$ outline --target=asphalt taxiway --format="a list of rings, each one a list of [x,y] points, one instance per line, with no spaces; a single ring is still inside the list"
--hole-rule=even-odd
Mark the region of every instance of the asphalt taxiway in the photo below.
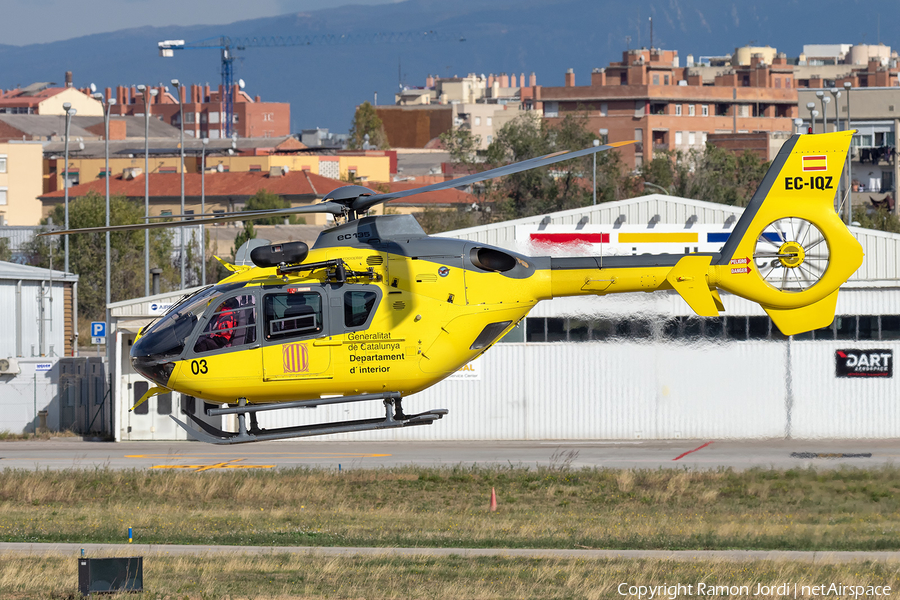
[[[309,440],[221,446],[192,442],[148,441],[112,443],[82,440],[78,438],[55,438],[45,441],[0,441],[0,469],[175,469],[198,472],[225,469],[267,469],[301,467],[327,468],[336,470],[409,466],[444,467],[482,465],[570,468],[594,467],[655,469],[662,468],[714,469],[721,468],[835,468],[843,466],[865,468],[892,465],[900,456],[900,440],[782,440],[726,441],[712,440],[630,441],[520,441],[496,442],[474,441],[437,442],[421,441],[331,441]]]

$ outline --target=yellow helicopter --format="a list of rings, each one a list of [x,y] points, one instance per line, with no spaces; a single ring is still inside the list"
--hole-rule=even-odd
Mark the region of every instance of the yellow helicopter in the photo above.
[[[330,212],[344,223],[322,232],[311,249],[303,241],[255,247],[250,254],[255,267],[229,265],[232,275],[181,300],[168,313],[142,330],[131,349],[132,365],[155,385],[137,404],[156,394],[175,391],[223,406],[206,410],[208,415],[237,414],[238,432],[223,431],[188,414],[200,431],[172,417],[193,438],[219,445],[431,424],[448,413],[443,408],[416,414],[404,414],[401,399],[436,384],[478,356],[520,322],[540,300],[563,296],[675,290],[700,316],[717,316],[724,308],[718,289],[758,302],[786,336],[826,326],[834,319],[838,289],[862,263],[863,249],[834,212],[834,197],[853,132],[835,133],[795,136],[786,142],[720,252],[602,257],[531,257],[470,241],[428,236],[410,215],[363,216],[371,207],[398,197],[461,186],[614,148],[621,143],[550,155],[418,189],[382,194],[354,184],[339,188],[313,206],[200,218],[190,224],[309,212]],[[258,426],[257,412],[361,401],[383,401],[384,417],[265,430]],[[171,226],[179,223],[148,224],[51,232],[55,234]]]

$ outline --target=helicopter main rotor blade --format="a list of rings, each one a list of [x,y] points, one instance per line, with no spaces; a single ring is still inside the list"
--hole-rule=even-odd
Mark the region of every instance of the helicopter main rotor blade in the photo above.
[[[440,183],[413,189],[395,192],[358,197],[349,207],[353,210],[359,212],[365,211],[375,205],[396,199],[423,193],[467,186],[471,184],[544,166],[567,160],[581,157],[635,143],[634,141],[626,141],[591,147],[575,151],[562,151],[504,166]]]
[[[280,209],[255,211],[245,211],[189,220],[146,223],[61,230],[47,231],[37,235],[42,236],[54,236],[81,233],[100,233],[109,231],[114,232],[186,226],[234,221],[240,221],[308,213],[329,213],[335,215],[342,215],[346,209],[343,205],[332,202],[323,202],[318,204]]]

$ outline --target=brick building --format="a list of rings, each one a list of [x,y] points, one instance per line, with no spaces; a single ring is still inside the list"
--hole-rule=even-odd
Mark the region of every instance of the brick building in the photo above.
[[[234,130],[240,138],[270,138],[290,135],[290,104],[284,103],[262,102],[260,96],[252,97],[235,85],[234,94]],[[193,84],[189,88],[183,85],[181,91],[184,102],[184,128],[186,136],[215,139],[223,138],[224,125],[223,89],[211,90],[209,85],[202,86]],[[157,94],[149,98],[150,114],[176,127],[180,127],[180,109],[177,91],[164,86],[154,87]],[[103,93],[106,99],[115,97],[117,102],[112,108],[111,115],[144,115],[144,96],[135,86],[116,86],[114,96],[112,88],[106,88]]]
[[[535,108],[542,108],[545,118],[556,123],[570,113],[587,113],[590,129],[608,141],[637,140],[637,144],[622,149],[622,155],[628,165],[635,167],[652,158],[655,151],[701,149],[710,133],[773,132],[790,132],[798,113],[793,68],[783,54],[777,54],[769,65],[762,54],[755,54],[749,64],[720,68],[711,73],[708,68],[681,67],[676,51],[639,49],[623,52],[623,61],[611,63],[608,67],[594,70],[589,85],[576,86],[574,73],[571,69],[565,75],[565,84],[561,87],[537,87],[534,94]]]

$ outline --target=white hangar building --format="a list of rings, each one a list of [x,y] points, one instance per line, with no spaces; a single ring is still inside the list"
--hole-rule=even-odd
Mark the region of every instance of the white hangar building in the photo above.
[[[717,318],[698,318],[676,292],[564,298],[541,302],[518,327],[457,375],[403,402],[407,413],[447,407],[449,415],[429,426],[329,436],[337,439],[512,440],[798,438],[888,438],[900,436],[900,386],[892,364],[900,352],[900,235],[851,227],[866,253],[863,265],[839,293],[836,319],[830,327],[794,337],[783,337],[759,305],[722,293],[726,312]],[[651,252],[719,251],[743,209],[664,195],[648,196],[442,234],[532,254],[640,254]],[[135,375],[122,359],[118,411],[122,418],[118,439],[182,436],[170,427],[167,412],[177,413],[179,406],[197,411],[201,408],[191,399],[163,399],[160,408],[151,403],[143,420],[126,412],[137,396]],[[259,412],[260,427],[279,427],[381,416],[383,410],[377,402],[321,406],[315,410]],[[127,320],[150,317],[149,306],[169,299],[159,297],[114,307],[113,315],[120,315],[119,349],[127,355]],[[855,361],[877,360],[874,376],[846,376],[847,354]]]
[[[41,424],[39,417],[43,411],[47,426],[52,429],[66,428],[75,425],[74,408],[70,407],[71,395],[60,394],[61,367],[59,362],[72,355],[77,332],[78,275],[8,262],[0,262],[0,372],[0,432],[31,433]]]

